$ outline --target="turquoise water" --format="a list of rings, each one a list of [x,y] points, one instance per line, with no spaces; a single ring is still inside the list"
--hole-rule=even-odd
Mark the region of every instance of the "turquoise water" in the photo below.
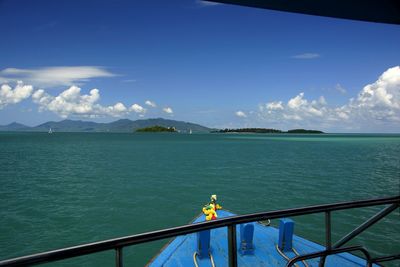
[[[270,135],[206,134],[202,135],[154,134],[65,133],[0,133],[0,259],[4,259],[48,250],[179,225],[187,223],[200,212],[202,205],[208,201],[210,194],[218,194],[219,200],[224,207],[239,214],[342,201],[398,195],[400,191],[400,135]],[[353,244],[364,244],[374,256],[399,252],[400,228],[399,212],[397,211],[356,239]],[[333,213],[333,239],[337,240],[380,208],[367,208]],[[320,243],[324,242],[323,214],[295,218],[297,234]],[[127,264],[134,266],[144,265],[165,243],[161,241],[125,249],[124,256]],[[51,264],[49,266],[109,266],[114,263],[114,255],[112,251]]]

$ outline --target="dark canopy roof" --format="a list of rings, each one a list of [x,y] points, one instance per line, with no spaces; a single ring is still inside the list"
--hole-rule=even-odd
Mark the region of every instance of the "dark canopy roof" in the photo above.
[[[306,14],[348,19],[375,22],[395,24],[400,24],[400,0],[207,0],[207,1],[231,4],[268,9]]]

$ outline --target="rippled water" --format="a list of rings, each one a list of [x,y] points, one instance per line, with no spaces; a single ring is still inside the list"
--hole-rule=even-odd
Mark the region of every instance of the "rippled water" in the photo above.
[[[120,236],[185,224],[198,214],[203,204],[207,202],[210,194],[217,194],[224,207],[239,214],[342,201],[398,195],[400,191],[400,135],[256,135],[214,134],[194,135],[165,134],[57,133],[51,135],[42,133],[0,133],[0,259],[12,257]],[[399,212],[397,211],[353,241],[365,245],[373,255],[383,255],[387,253],[398,253],[400,249],[400,227]],[[379,208],[333,212],[333,239],[336,240],[376,212]],[[323,215],[313,215],[295,218],[297,234],[317,242],[324,242]],[[127,264],[138,266],[145,264],[163,245],[164,241],[125,249],[124,256]],[[114,252],[107,252],[51,264],[59,266],[108,266],[114,263]]]

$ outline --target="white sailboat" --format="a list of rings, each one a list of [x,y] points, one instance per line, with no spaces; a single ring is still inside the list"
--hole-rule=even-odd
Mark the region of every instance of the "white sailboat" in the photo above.
[[[53,132],[51,128],[50,128],[48,132],[50,134],[54,133]]]
[[[192,134],[192,129],[190,129],[189,132],[189,134]]]

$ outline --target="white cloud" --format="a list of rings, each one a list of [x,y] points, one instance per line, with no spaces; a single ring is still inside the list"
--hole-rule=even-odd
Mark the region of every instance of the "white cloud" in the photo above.
[[[240,111],[235,112],[235,115],[242,118],[246,118],[247,116],[244,112],[239,110]]]
[[[273,123],[281,123],[285,120],[290,126],[290,122],[300,122],[307,124],[311,122],[315,123],[330,118],[332,115],[332,110],[330,110],[324,97],[322,96],[316,100],[307,100],[303,92],[301,92],[296,96],[292,98],[285,104],[281,101],[272,102],[264,104],[259,106],[259,112],[258,116],[267,121]]]
[[[130,108],[130,110],[136,113],[140,113],[144,114],[146,111],[146,109],[141,106],[137,104],[133,104]]]
[[[98,89],[94,89],[90,90],[89,94],[81,94],[81,88],[76,86],[72,86],[57,96],[53,96],[47,93],[42,89],[37,90],[33,93],[32,98],[34,102],[39,105],[39,110],[43,111],[47,110],[55,113],[64,118],[65,118],[71,115],[86,117],[113,116],[117,117],[128,114],[132,109],[128,110],[124,104],[120,102],[109,106],[103,106],[97,103],[100,98],[100,93]]]
[[[357,117],[358,119],[367,121],[372,119],[375,120],[389,122],[391,121],[400,122],[400,66],[395,66],[397,67],[390,68],[383,73],[376,82],[366,85],[358,95],[356,99],[351,99],[349,104],[343,108],[345,112],[350,113]]]
[[[127,80],[123,80],[120,82],[129,83],[133,83],[137,81],[138,80],[132,79],[125,79]]]
[[[100,91],[97,89],[92,89],[86,94],[82,93],[82,89],[74,85],[63,91],[57,95],[50,94],[43,89],[34,90],[33,85],[25,85],[20,80],[13,89],[8,83],[0,86],[0,109],[1,109],[10,104],[15,104],[20,102],[25,99],[32,97],[32,101],[39,106],[39,111],[50,111],[64,118],[71,116],[87,117],[91,118],[108,116],[119,117],[134,113],[141,117],[145,116],[147,109],[140,105],[135,103],[128,107],[119,101],[113,105],[106,106],[99,103],[100,97]],[[168,114],[173,115],[173,111],[171,107],[166,107],[161,110]],[[148,100],[144,103],[153,108],[157,107],[155,102]]]
[[[108,115],[116,117],[118,117],[124,114],[128,113],[128,109],[125,106],[125,105],[120,102],[119,102],[112,106],[103,107],[99,105],[96,105],[96,108],[98,108],[98,114],[90,114],[93,115]]]
[[[282,110],[283,108],[282,101],[279,101],[275,102],[271,102],[266,104],[266,108],[269,110]]]
[[[346,94],[347,92],[348,91],[339,84],[338,83],[335,87],[335,91],[336,90],[342,94]]]
[[[384,124],[400,128],[400,66],[396,66],[385,71],[376,82],[366,85],[360,92],[356,98],[351,98],[347,104],[339,107],[334,107],[328,106],[326,99],[322,96],[317,100],[307,100],[303,92],[292,98],[285,104],[281,101],[270,102],[259,106],[258,118],[269,123],[283,123],[289,127],[301,126],[306,127],[333,129],[348,129],[352,128],[356,129],[369,128],[374,125],[380,125]]]
[[[323,105],[327,105],[327,102],[324,96],[320,96],[319,101],[318,99],[319,104]]]
[[[288,101],[288,107],[292,109],[299,109],[299,108],[308,104],[307,100],[303,99],[304,95],[304,94],[302,91],[299,95],[293,98]]]
[[[315,59],[320,57],[321,56],[317,53],[302,53],[304,54],[300,54],[292,56],[292,58],[297,59]]]
[[[165,107],[164,109],[163,107],[163,111],[168,114],[173,114],[173,110],[169,107]]]
[[[25,99],[29,98],[32,94],[33,88],[31,85],[25,85],[20,81],[19,80],[13,90],[10,85],[6,84],[3,84],[0,88],[0,109],[1,109],[10,104],[15,104],[20,102]]]
[[[400,67],[398,66],[389,69],[383,73],[375,83],[366,85],[363,89],[359,94],[356,101],[357,105],[361,107],[382,107],[400,109]]]
[[[157,107],[156,103],[152,101],[148,100],[145,102],[145,104],[154,108]]]
[[[19,80],[23,80],[27,83],[37,86],[45,87],[58,86],[68,86],[80,84],[93,78],[104,77],[110,77],[117,76],[101,67],[91,66],[60,66],[58,67],[49,67],[34,69],[29,69],[7,68],[0,71],[0,81],[7,82],[14,82]]]
[[[202,6],[200,7],[212,6],[221,5],[221,3],[213,2],[206,1],[202,0],[196,0],[197,5]]]

